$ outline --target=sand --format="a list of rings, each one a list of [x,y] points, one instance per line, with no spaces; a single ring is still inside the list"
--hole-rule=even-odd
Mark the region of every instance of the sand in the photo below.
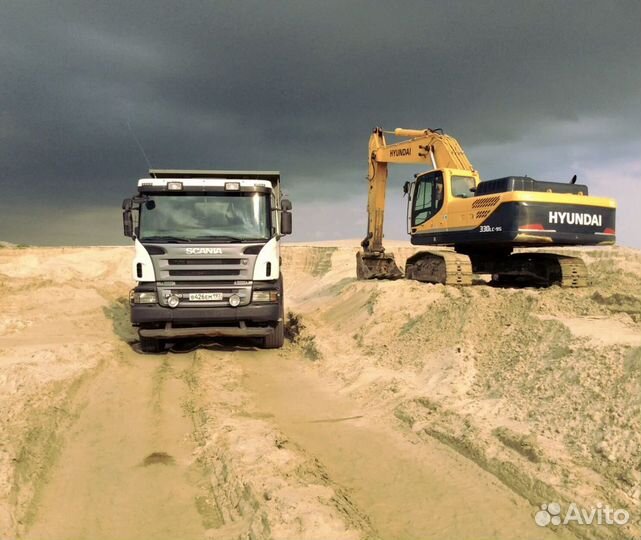
[[[0,538],[68,539],[179,538],[334,539],[487,538],[631,538],[639,535],[641,405],[641,253],[625,248],[575,250],[588,262],[592,284],[584,289],[499,289],[488,286],[479,275],[476,285],[463,289],[405,281],[357,282],[354,277],[355,241],[285,245],[283,258],[290,339],[281,351],[263,351],[243,341],[182,343],[163,355],[140,355],[127,317],[131,248],[0,248],[0,430]],[[599,502],[628,510],[633,517],[627,526],[537,526],[533,519],[541,504],[555,501],[589,507]],[[414,251],[407,243],[389,244],[400,262]]]

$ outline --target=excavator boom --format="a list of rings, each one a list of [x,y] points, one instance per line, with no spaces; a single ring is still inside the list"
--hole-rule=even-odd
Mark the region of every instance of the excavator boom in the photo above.
[[[447,168],[474,171],[472,166],[460,145],[456,139],[437,130],[416,130],[397,128],[393,132],[396,137],[407,137],[411,139],[378,147],[374,155],[369,158],[379,162],[407,164],[424,163],[433,168]]]

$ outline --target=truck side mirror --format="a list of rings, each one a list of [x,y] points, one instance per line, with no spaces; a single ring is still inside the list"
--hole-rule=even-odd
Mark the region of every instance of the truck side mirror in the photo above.
[[[124,199],[122,204],[123,214],[123,230],[124,236],[131,238],[133,237],[134,231],[133,218],[131,209],[132,207],[132,199]]]
[[[292,233],[292,216],[291,212],[287,211],[281,211],[281,226],[280,231],[282,235],[288,235]]]
[[[410,188],[410,184],[412,184],[408,181],[406,181],[403,186],[403,192],[405,195],[408,194]]]
[[[281,202],[281,210],[286,211],[291,211],[292,207],[291,201],[287,199],[282,199]]]
[[[134,231],[133,219],[131,210],[124,210],[123,213],[123,230],[124,236],[131,238],[133,237]]]

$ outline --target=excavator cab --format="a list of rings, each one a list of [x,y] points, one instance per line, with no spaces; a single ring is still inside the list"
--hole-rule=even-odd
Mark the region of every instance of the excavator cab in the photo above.
[[[406,191],[408,195],[407,218],[407,234],[413,234],[419,231],[446,230],[448,226],[448,214],[452,204],[456,207],[458,200],[473,197],[479,180],[477,176],[472,172],[445,169],[436,170],[417,175],[415,181],[408,184]]]

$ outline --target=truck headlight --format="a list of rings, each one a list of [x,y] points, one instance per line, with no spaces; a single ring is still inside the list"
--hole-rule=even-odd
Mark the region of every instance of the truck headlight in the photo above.
[[[278,291],[274,290],[259,290],[253,292],[252,297],[253,302],[266,302],[271,303],[278,302],[279,295]]]
[[[130,294],[130,304],[150,304],[157,303],[157,296],[156,292],[138,292],[132,291]]]

